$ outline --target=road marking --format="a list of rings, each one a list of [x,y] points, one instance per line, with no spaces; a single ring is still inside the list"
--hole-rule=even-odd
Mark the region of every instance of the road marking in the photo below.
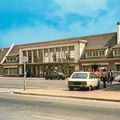
[[[60,119],[49,117],[45,116],[35,115],[34,117],[46,119],[51,120],[63,120],[65,119]]]
[[[0,92],[6,92],[6,93],[15,91],[17,89],[7,88],[0,88]]]

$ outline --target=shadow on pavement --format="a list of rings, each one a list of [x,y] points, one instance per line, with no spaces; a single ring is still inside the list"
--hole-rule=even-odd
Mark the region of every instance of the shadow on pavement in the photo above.
[[[107,86],[104,90],[103,88],[103,91],[120,91],[120,83],[115,83],[112,85]]]

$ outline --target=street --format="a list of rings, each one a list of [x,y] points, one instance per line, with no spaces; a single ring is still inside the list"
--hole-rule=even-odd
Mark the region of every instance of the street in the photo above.
[[[51,97],[39,96],[21,95],[13,94],[13,91],[20,89],[23,89],[23,79],[21,78],[9,78],[1,77],[0,80],[0,120],[115,120],[113,119],[118,120],[120,119],[120,103],[118,102],[99,101],[85,100],[69,98]],[[37,79],[33,78],[34,79],[28,78],[27,81],[27,88],[31,88],[33,89],[38,88],[43,89],[60,90],[68,90],[67,85],[67,80],[46,80],[38,78]],[[86,91],[81,91],[82,94],[86,93]],[[103,87],[99,88],[102,89],[102,88]],[[96,91],[98,90],[93,90]]]
[[[46,80],[43,78],[44,79],[36,78],[27,78],[26,81],[26,88],[37,88],[52,89],[67,89],[67,81],[63,80]],[[23,78],[18,78],[10,77],[12,78],[8,77],[0,77],[0,88],[10,88],[23,89],[24,83]]]
[[[2,92],[0,92],[0,120],[119,120],[120,118],[120,103],[110,102],[83,100],[74,99],[64,98],[47,97],[33,96],[29,96],[17,95],[7,92],[8,93]]]
[[[59,89],[68,90],[67,83],[67,79],[65,80],[46,80],[43,78],[27,78],[26,81],[26,88],[30,89],[33,88],[48,89]],[[8,77],[0,77],[0,88],[8,88],[23,89],[24,87],[24,80],[23,78],[19,78],[15,77],[17,78],[11,77],[12,78]],[[103,89],[103,86],[101,81],[100,89]],[[109,87],[109,84],[108,85]]]

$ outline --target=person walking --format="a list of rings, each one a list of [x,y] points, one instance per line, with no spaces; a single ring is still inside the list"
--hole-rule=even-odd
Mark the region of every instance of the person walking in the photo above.
[[[106,69],[103,69],[101,76],[101,78],[103,82],[103,88],[106,88],[106,84],[108,77],[108,75]]]
[[[110,69],[108,72],[108,83],[109,81],[111,86],[114,79],[112,70]]]

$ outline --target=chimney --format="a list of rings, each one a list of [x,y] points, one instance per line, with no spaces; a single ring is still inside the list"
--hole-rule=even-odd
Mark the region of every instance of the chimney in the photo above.
[[[117,44],[120,44],[120,22],[117,22],[118,29],[117,34]]]

